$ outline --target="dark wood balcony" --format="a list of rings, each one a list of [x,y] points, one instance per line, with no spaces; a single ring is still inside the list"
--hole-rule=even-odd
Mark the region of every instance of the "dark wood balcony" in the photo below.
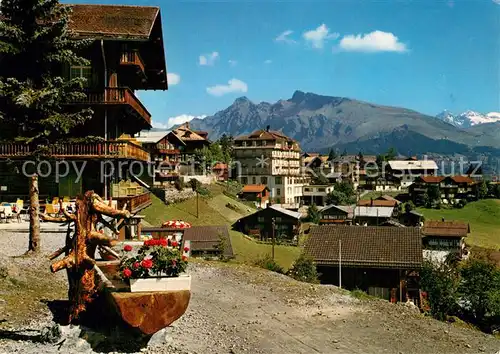
[[[52,157],[58,158],[79,159],[128,159],[150,162],[150,154],[140,146],[127,141],[108,141],[110,142],[86,143],[62,143],[53,145],[48,148],[47,154]],[[16,143],[0,143],[0,158],[22,158],[30,155],[37,150],[36,146]]]
[[[150,192],[146,192],[146,193],[138,195],[133,196],[119,197],[113,198],[117,200],[117,208],[122,209],[126,202],[126,208],[133,214],[134,214],[152,204],[152,201]]]
[[[178,155],[180,154],[180,150],[178,149],[158,149],[158,153],[162,154],[171,155]]]
[[[74,102],[78,104],[101,105],[127,105],[141,117],[151,126],[151,115],[141,102],[129,88],[108,88],[110,87],[104,89],[104,91],[98,92],[91,91],[87,93],[87,98],[78,102]]]
[[[145,68],[144,63],[138,51],[124,51],[121,56],[120,59],[120,64],[123,65],[128,65],[135,66],[140,69],[143,74],[145,73]]]

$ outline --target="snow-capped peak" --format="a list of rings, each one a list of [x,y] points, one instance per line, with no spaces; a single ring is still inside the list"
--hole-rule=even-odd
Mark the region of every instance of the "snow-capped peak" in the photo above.
[[[467,128],[475,125],[495,122],[500,120],[500,113],[496,112],[491,112],[486,114],[482,114],[476,111],[468,110],[458,115],[454,115],[454,114],[446,110],[445,110],[436,116],[439,119],[444,121],[457,127],[463,128]]]

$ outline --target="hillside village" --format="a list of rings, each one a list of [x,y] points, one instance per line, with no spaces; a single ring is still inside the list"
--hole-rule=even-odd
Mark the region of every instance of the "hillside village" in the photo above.
[[[141,254],[141,247],[168,247],[178,258],[162,260],[179,278],[179,263],[192,270],[194,313],[178,320],[195,337],[198,324],[208,332],[223,322],[227,332],[254,324],[252,307],[237,311],[239,295],[250,306],[277,312],[274,316],[294,329],[302,315],[312,327],[293,330],[293,342],[313,327],[326,338],[327,319],[339,316],[355,332],[365,325],[353,319],[359,311],[375,325],[376,312],[387,316],[388,328],[403,326],[408,336],[413,325],[424,328],[422,313],[467,328],[465,335],[453,326],[452,335],[470,340],[474,346],[457,339],[426,339],[426,346],[436,345],[446,352],[474,352],[498,347],[500,284],[500,240],[495,232],[500,225],[500,182],[488,180],[477,163],[468,163],[463,170],[449,175],[436,162],[423,156],[404,156],[392,148],[378,155],[366,155],[361,151],[337,151],[333,146],[328,155],[302,149],[300,143],[269,125],[240,136],[225,135],[213,140],[208,132],[194,129],[188,121],[167,130],[151,130],[151,115],[135,91],[169,89],[160,9],[155,7],[71,4],[70,42],[85,38],[92,43],[81,52],[81,65],[71,65],[66,62],[46,72],[80,84],[82,89],[50,111],[41,111],[23,123],[28,128],[21,130],[15,119],[2,121],[0,152],[0,242],[6,253],[0,257],[0,289],[0,314],[0,345],[6,345],[7,351],[21,350],[17,342],[37,343],[44,340],[3,326],[22,323],[47,311],[41,301],[57,301],[65,296],[66,286],[59,273],[50,287],[47,258],[66,257],[50,270],[67,269],[72,299],[71,269],[76,269],[79,255],[69,259],[71,241],[77,250],[79,228],[88,227],[88,248],[93,255],[84,254],[85,270],[100,269],[91,275],[100,281],[98,292],[122,292],[123,282],[133,284],[133,272],[148,268],[143,261],[124,264],[127,252]],[[238,349],[239,334],[209,348],[186,346],[200,353],[237,352],[258,349],[263,353],[276,352],[277,346],[265,347],[256,342],[260,331],[252,329],[243,346]],[[236,317],[243,314],[247,324],[235,324],[214,316],[208,324],[199,320],[204,301],[221,301],[207,306],[224,318],[221,308]],[[37,135],[41,122],[59,109],[85,123],[73,126],[68,122],[44,128],[48,135]],[[6,54],[0,67],[0,82],[11,74],[24,78],[23,70],[9,71],[19,58]],[[339,350],[338,339],[318,344],[317,353]],[[169,311],[155,307],[174,301],[148,301],[151,317]],[[0,99],[0,113],[17,117],[20,111]],[[133,315],[132,322],[151,337],[145,316]],[[287,343],[289,352],[307,352],[317,344],[297,344],[300,350]],[[354,340],[341,350],[363,352],[362,341]],[[287,330],[272,322],[266,323],[276,336]],[[385,346],[382,339],[367,350],[377,352]],[[400,346],[404,352],[413,352],[411,341]],[[191,295],[185,295],[184,308],[175,320],[185,312]],[[339,326],[344,337],[348,337],[350,329]],[[428,324],[441,331],[445,324]],[[127,303],[133,309],[142,299]],[[27,244],[29,253],[19,257]],[[82,210],[91,216],[83,221]],[[479,330],[489,334],[484,340]],[[92,214],[93,207],[103,215]],[[122,280],[109,276],[121,274]]]

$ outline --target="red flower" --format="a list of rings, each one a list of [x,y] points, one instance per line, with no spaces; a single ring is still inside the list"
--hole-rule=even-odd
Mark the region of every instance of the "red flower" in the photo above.
[[[138,269],[140,267],[140,263],[139,262],[135,262],[133,265],[134,269]]]
[[[131,245],[125,245],[123,249],[125,250],[123,251],[129,252],[133,250],[131,249],[133,249]]]
[[[168,243],[166,239],[161,239],[160,242],[161,240],[160,244],[161,242],[161,246],[165,247],[169,244]]]
[[[152,268],[153,264],[153,261],[150,259],[145,259],[141,262],[141,266],[147,269],[148,269]]]
[[[173,241],[172,244],[173,247],[177,247],[178,246],[178,242],[177,241]]]
[[[125,268],[123,271],[123,275],[125,278],[129,278],[132,274],[132,272],[129,268]]]
[[[172,266],[175,267],[177,266],[177,262],[174,258],[174,260],[172,260]]]
[[[145,241],[144,241],[143,245],[146,246],[150,246],[150,241],[152,240],[147,240]]]
[[[182,261],[187,261],[188,259],[188,257],[183,255],[182,257]]]
[[[190,249],[190,248],[186,246],[185,248],[184,246],[184,252],[188,252]]]

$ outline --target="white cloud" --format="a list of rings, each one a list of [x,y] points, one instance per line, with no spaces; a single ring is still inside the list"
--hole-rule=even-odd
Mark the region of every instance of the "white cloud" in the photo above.
[[[221,84],[209,87],[206,88],[208,94],[215,96],[220,96],[231,93],[245,93],[248,91],[248,87],[246,83],[240,80],[234,78],[228,81],[227,85],[221,85]]]
[[[194,119],[195,118],[203,119],[207,117],[207,115],[202,115],[198,116],[185,114],[182,114],[182,115],[170,117],[168,118],[166,123],[158,122],[158,123],[153,121],[152,124],[153,128],[164,129],[169,129],[175,125],[184,124],[182,123],[188,122]]]
[[[231,60],[228,60],[229,65],[233,67],[237,65],[237,61],[235,60],[229,59]]]
[[[495,4],[500,5],[500,0],[492,0]]]
[[[169,86],[173,86],[179,84],[181,79],[179,74],[173,73],[167,73],[167,81]]]
[[[215,62],[219,57],[219,53],[216,51],[213,52],[209,54],[200,55],[199,58],[199,65],[204,66],[211,66],[215,64]]]
[[[280,42],[288,43],[290,44],[295,43],[297,42],[289,37],[294,32],[291,30],[285,30],[285,31],[278,35],[275,39],[275,41]]]
[[[319,49],[323,48],[325,41],[329,39],[335,39],[339,37],[339,33],[330,33],[330,29],[324,24],[322,24],[315,29],[304,32],[303,37],[305,40],[311,44],[313,48]]]
[[[407,51],[406,44],[399,42],[398,38],[394,34],[377,30],[367,34],[347,35],[342,38],[339,45],[340,49],[345,51],[366,52],[403,52]]]
[[[271,64],[272,62],[272,60],[268,59],[263,62],[266,64]]]

